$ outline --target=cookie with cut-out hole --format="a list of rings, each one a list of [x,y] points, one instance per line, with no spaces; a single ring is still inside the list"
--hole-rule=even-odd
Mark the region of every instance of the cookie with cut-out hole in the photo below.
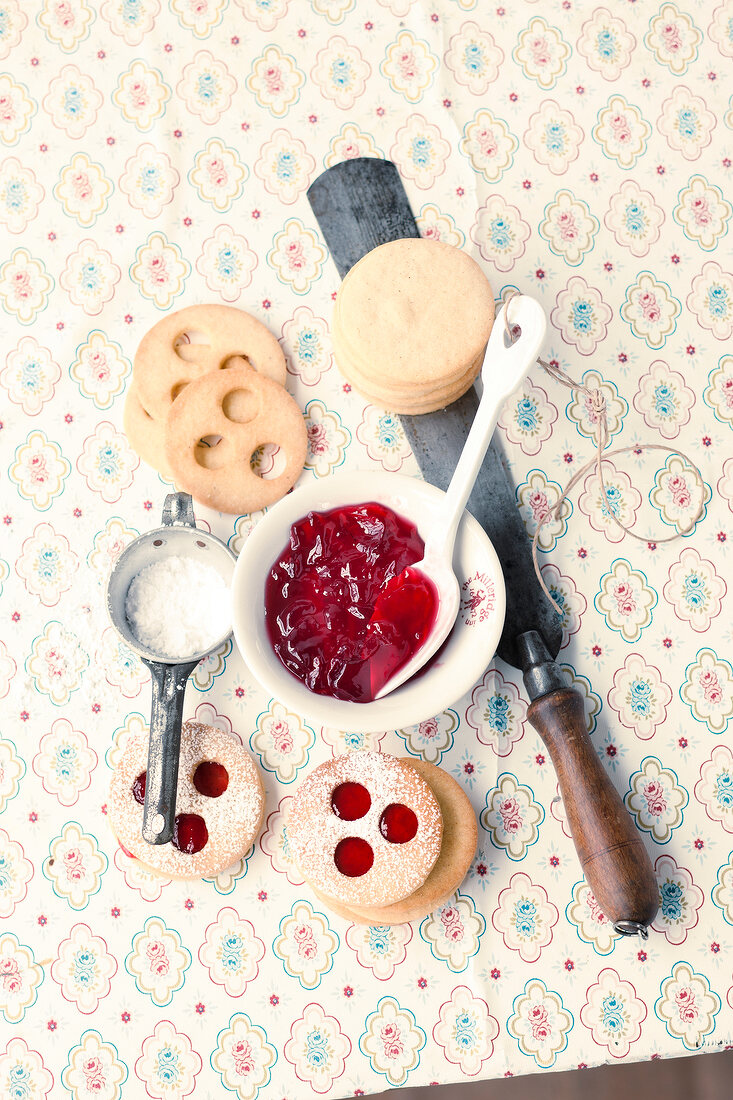
[[[208,374],[187,385],[170,407],[166,423],[166,458],[177,486],[192,495],[195,500],[225,513],[244,514],[269,506],[282,497],[292,487],[302,471],[307,456],[308,442],[305,420],[297,404],[281,385],[247,368],[238,367]],[[270,478],[259,477],[253,466],[255,452],[269,443],[280,448],[280,471]]]
[[[133,384],[127,391],[123,414],[123,428],[134,451],[146,462],[165,478],[170,478],[170,472],[165,453],[165,443],[166,421],[153,418],[143,406],[136,386]]]
[[[259,320],[242,310],[229,306],[207,304],[190,306],[166,315],[147,332],[140,342],[133,364],[133,379],[142,404],[150,416],[157,420],[164,420],[171,405],[188,384],[208,373],[246,365],[262,376],[284,386],[287,373],[286,360],[276,337]]]
[[[246,856],[261,829],[265,806],[264,791],[258,768],[251,756],[232,736],[214,727],[195,721],[183,722],[176,800],[176,813],[173,841],[160,845],[149,844],[141,837],[146,780],[148,738],[141,734],[132,735],[127,741],[111,780],[108,816],[114,834],[125,851],[149,868],[172,878],[211,878]]]

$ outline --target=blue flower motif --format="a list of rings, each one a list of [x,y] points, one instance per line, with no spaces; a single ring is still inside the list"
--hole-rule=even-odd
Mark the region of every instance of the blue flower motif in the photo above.
[[[7,208],[14,211],[22,209],[26,202],[27,194],[27,189],[22,180],[16,179],[8,181],[3,194],[3,200]]]
[[[315,329],[303,329],[299,334],[297,341],[295,350],[298,358],[308,363],[314,362],[318,359],[320,351],[320,337],[318,333]]]
[[[545,125],[544,138],[544,142],[547,150],[551,153],[561,153],[565,150],[566,134],[566,130],[563,124],[557,121],[553,121]]]
[[[157,1075],[160,1080],[168,1085],[175,1084],[181,1075],[178,1068],[179,1056],[171,1047],[164,1047],[158,1052],[156,1070]]]
[[[645,232],[648,219],[644,207],[636,202],[630,202],[625,209],[625,220],[627,231],[638,236],[642,236]]]
[[[637,679],[631,683],[629,690],[631,699],[631,709],[633,714],[646,717],[651,713],[653,702],[650,683],[641,679]]]
[[[665,918],[671,921],[679,921],[682,916],[682,906],[683,892],[679,882],[667,880],[661,886],[661,903],[662,913]]]
[[[222,955],[222,966],[227,970],[234,972],[238,971],[241,966],[241,952],[243,945],[243,941],[241,937],[235,933],[224,938],[221,945]]]
[[[684,580],[684,598],[689,607],[696,608],[703,607],[706,601],[706,590],[704,578],[694,572],[687,575]]]
[[[491,220],[489,227],[489,234],[492,245],[499,251],[506,251],[511,247],[513,236],[510,223],[500,216]]]
[[[70,745],[60,745],[56,751],[55,766],[56,776],[68,782],[76,775],[76,761],[78,754],[76,748]]]
[[[280,150],[277,155],[276,162],[276,172],[278,179],[288,181],[294,178],[297,172],[298,164],[297,155],[291,150]]]
[[[77,983],[82,986],[88,986],[92,985],[95,979],[96,963],[96,955],[91,951],[83,948],[76,952],[74,958],[74,978]]]
[[[466,45],[463,56],[463,63],[465,68],[473,74],[479,74],[483,72],[485,68],[485,60],[483,51],[481,47],[478,43],[472,42]]]
[[[200,99],[207,102],[213,102],[219,94],[219,85],[215,75],[210,72],[205,72],[199,75],[197,83],[197,93]]]
[[[85,291],[92,293],[96,291],[100,288],[101,282],[99,271],[94,261],[88,261],[82,266],[79,277],[81,283]]]
[[[515,415],[515,419],[518,427],[521,431],[531,432],[537,429],[539,423],[537,413],[537,406],[528,396],[524,395],[517,403]]]
[[[339,57],[332,62],[331,69],[331,81],[340,88],[345,88],[349,86],[352,80],[352,67],[347,58]]]
[[[518,934],[526,938],[531,938],[535,933],[537,912],[536,907],[532,901],[525,898],[515,904],[514,917],[515,926]]]
[[[377,427],[379,443],[383,447],[387,449],[394,449],[399,445],[400,439],[400,427],[396,417],[390,414],[384,414],[379,419]]]
[[[51,582],[55,580],[58,575],[59,555],[56,549],[49,547],[45,547],[40,553],[36,562],[36,573],[38,577],[47,582]]]
[[[620,504],[622,499],[620,490],[617,486],[610,484],[606,484],[605,491],[601,499],[601,511],[604,516],[609,515],[609,510],[614,515],[618,515]]]
[[[157,194],[160,189],[160,170],[154,165],[145,165],[141,171],[139,179],[141,192],[148,197]]]
[[[723,287],[716,284],[709,288],[707,292],[707,306],[709,313],[715,317],[723,317],[727,316],[729,310],[728,291]]]
[[[417,167],[421,168],[429,166],[431,161],[432,147],[431,141],[426,136],[419,136],[412,139],[410,153],[413,164]]]
[[[660,383],[653,392],[655,410],[659,416],[670,419],[674,417],[677,409],[677,403],[674,390],[667,383]]]
[[[328,1036],[320,1029],[316,1028],[306,1036],[306,1058],[313,1065],[319,1067],[325,1065],[328,1061],[328,1047],[327,1049]]]
[[[696,112],[692,108],[688,107],[679,110],[677,114],[677,128],[681,136],[689,140],[693,140],[697,137],[698,131],[698,117]]]
[[[508,700],[503,696],[496,692],[487,702],[487,708],[489,715],[489,722],[492,728],[501,733],[506,732],[509,726],[509,707]]]
[[[119,460],[119,453],[110,445],[105,443],[99,450],[97,456],[97,467],[101,475],[106,478],[114,478],[119,472],[120,467]]]
[[[24,390],[28,392],[33,392],[39,390],[42,377],[41,363],[35,359],[27,359],[23,364],[21,372],[21,384]]]
[[[63,107],[66,114],[72,116],[80,115],[84,108],[84,98],[80,89],[73,85],[64,90]]]
[[[588,332],[592,331],[593,325],[593,305],[589,300],[579,299],[572,303],[573,326],[576,331],[581,332]]]
[[[144,15],[143,0],[123,0],[122,11],[123,21],[127,24],[132,27],[136,26],[141,20],[142,16]]]
[[[602,1020],[605,1027],[609,1030],[615,1032],[619,1032],[623,1031],[625,1024],[623,1013],[624,1011],[624,1003],[614,994],[612,994],[602,1000]]]
[[[224,279],[232,279],[236,277],[239,271],[240,266],[237,252],[229,246],[225,246],[218,251],[216,268],[220,277]]]
[[[464,1011],[455,1018],[455,1031],[454,1038],[456,1043],[461,1047],[468,1049],[474,1046],[477,1040],[476,1026],[476,1022],[473,1016]]]
[[[609,28],[605,27],[598,32],[596,39],[596,49],[599,56],[605,60],[613,60],[617,54],[617,44],[616,37]]]
[[[728,771],[724,771],[717,777],[715,785],[715,797],[719,804],[727,809],[733,807],[733,778]]]
[[[391,942],[391,932],[389,926],[370,926],[368,929],[368,940],[370,949],[376,954],[386,954],[389,950]]]
[[[8,861],[4,855],[0,854],[0,891],[7,891],[12,884],[15,878],[13,865],[11,861]]]
[[[34,1090],[30,1072],[21,1063],[17,1063],[10,1067],[8,1073],[8,1079],[10,1086],[9,1100],[25,1100],[31,1096]]]

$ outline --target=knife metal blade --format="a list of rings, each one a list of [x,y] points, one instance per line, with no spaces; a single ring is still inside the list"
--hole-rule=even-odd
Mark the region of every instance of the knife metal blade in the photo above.
[[[555,767],[575,847],[590,887],[619,934],[645,934],[658,909],[658,890],[650,859],[635,827],[588,737],[583,702],[578,692],[570,688],[555,660],[563,639],[559,617],[539,585],[530,553],[530,544],[514,495],[504,457],[494,438],[466,507],[488,532],[501,562],[507,589],[507,613],[498,651],[502,658],[521,671],[531,701],[527,718],[542,737]],[[391,162],[369,158],[357,158],[329,168],[308,187],[308,199],[342,278],[366,252],[395,239],[420,235],[398,172]],[[478,406],[477,392],[473,388],[446,409],[418,416],[399,416],[424,478],[445,490],[454,470]]]

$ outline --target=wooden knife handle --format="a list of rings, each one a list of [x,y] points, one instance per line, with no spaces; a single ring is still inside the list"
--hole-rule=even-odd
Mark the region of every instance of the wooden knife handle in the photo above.
[[[558,776],[559,786],[571,832],[582,869],[589,886],[605,915],[610,919],[617,931],[629,934],[647,928],[656,914],[659,902],[659,892],[652,865],[641,838],[615,787],[594,750],[587,732],[582,695],[570,688],[559,688],[537,698],[529,706],[528,719],[543,740]]]

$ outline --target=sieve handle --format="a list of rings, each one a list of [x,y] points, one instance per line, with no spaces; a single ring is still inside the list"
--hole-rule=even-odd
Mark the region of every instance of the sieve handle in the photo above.
[[[183,707],[186,683],[189,677],[198,664],[198,660],[173,665],[145,660],[152,676],[152,700],[146,785],[143,815],[142,836],[150,844],[164,844],[172,839],[174,829]]]

